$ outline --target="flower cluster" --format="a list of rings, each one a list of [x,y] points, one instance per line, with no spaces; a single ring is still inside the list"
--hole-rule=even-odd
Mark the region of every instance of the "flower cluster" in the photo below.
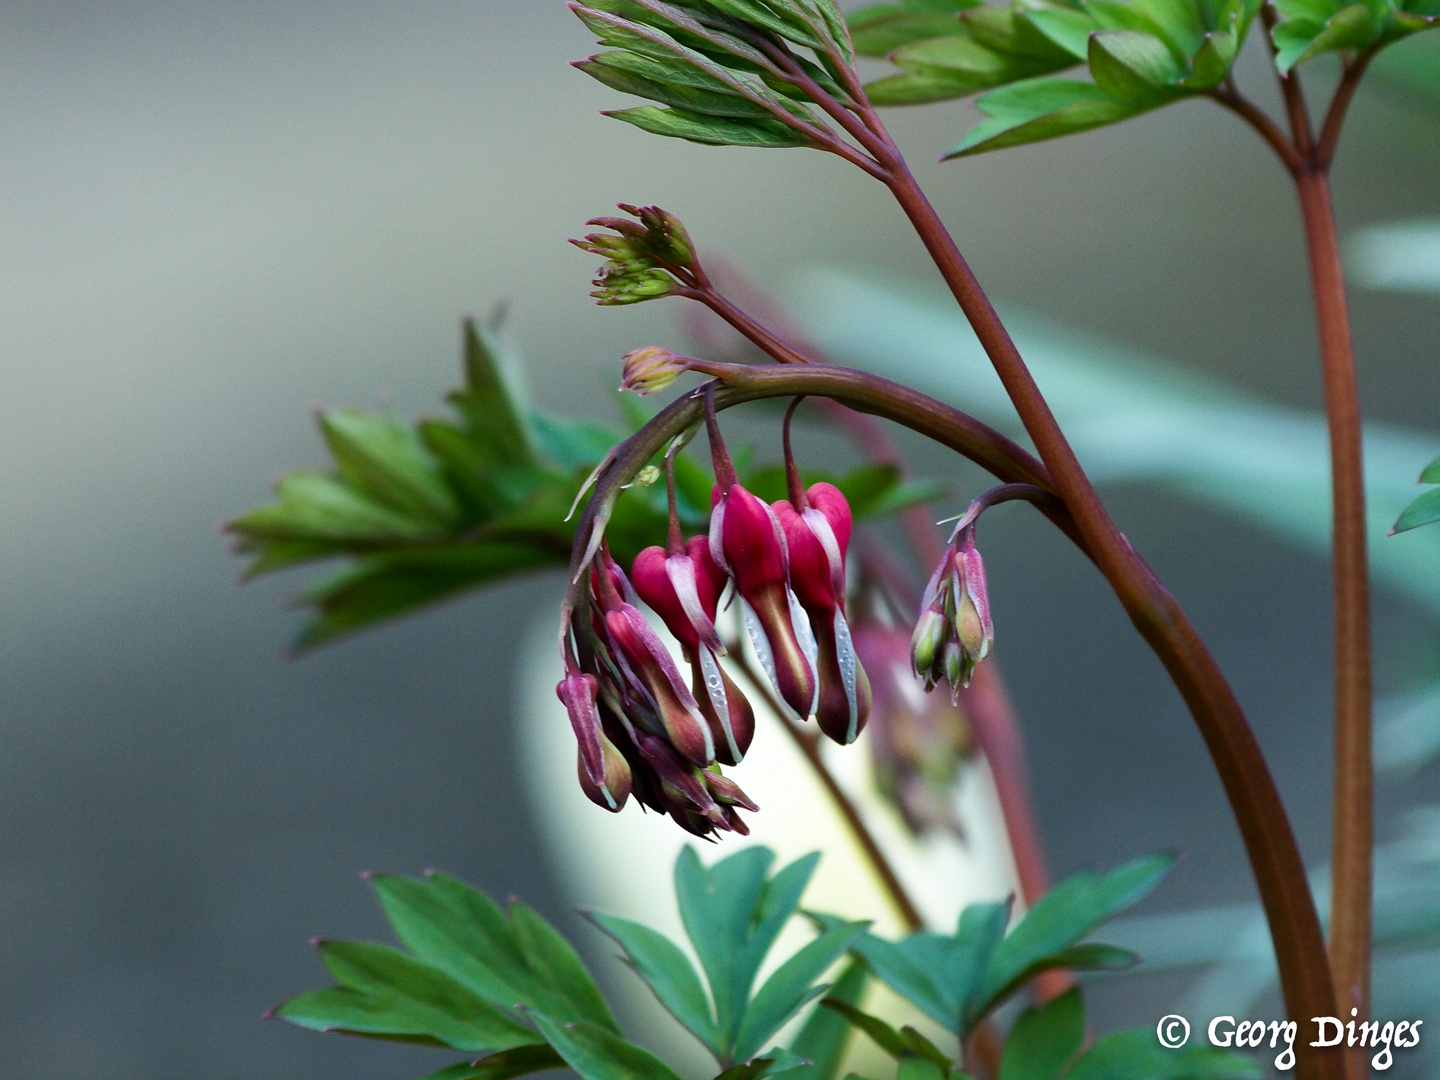
[[[912,662],[915,673],[925,681],[927,691],[944,679],[950,684],[953,698],[960,688],[968,685],[976,664],[987,656],[993,643],[993,633],[983,561],[976,547],[973,520],[959,529],[927,585],[912,639]]]
[[[657,207],[639,207],[619,203],[619,209],[637,220],[619,217],[599,217],[585,223],[613,231],[609,233],[595,233],[570,242],[582,249],[607,259],[593,282],[597,289],[590,294],[602,305],[621,305],[640,302],[669,294],[679,285],[687,269],[695,265],[694,248],[682,224],[671,214]]]
[[[823,733],[842,745],[853,742],[866,723],[872,702],[868,679],[856,656],[845,614],[845,558],[851,531],[851,513],[844,495],[828,482],[802,488],[792,464],[791,498],[769,505],[739,484],[711,415],[711,448],[717,465],[709,535],[683,539],[672,503],[668,545],[647,548],[636,557],[628,577],[603,548],[589,571],[587,604],[571,620],[566,639],[575,641],[574,656],[566,645],[567,672],[556,691],[567,709],[578,740],[581,788],[600,806],[618,813],[632,792],[642,805],[670,815],[684,828],[703,837],[719,831],[748,831],[736,808],[758,809],[719,768],[740,763],[754,735],[754,709],[719,661],[726,651],[715,625],[723,594],[731,587],[750,641],[782,708],[794,719],[816,718]],[[690,671],[689,680],[636,605],[642,601],[656,613],[679,644]]]

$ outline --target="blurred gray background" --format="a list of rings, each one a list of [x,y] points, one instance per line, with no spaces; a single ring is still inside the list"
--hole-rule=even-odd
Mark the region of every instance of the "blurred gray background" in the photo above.
[[[592,41],[557,0],[150,3],[11,2],[0,12],[0,822],[0,1072],[12,1078],[405,1078],[454,1057],[312,1035],[259,1020],[266,1006],[324,980],[307,938],[383,933],[359,870],[441,868],[564,915],[513,768],[509,685],[525,619],[550,618],[558,581],[545,577],[491,591],[289,664],[281,655],[298,622],[283,606],[304,576],[241,588],[217,525],[265,497],[277,472],[324,461],[305,409],[315,401],[433,412],[458,373],[458,318],[509,296],[537,403],[560,412],[593,413],[626,348],[679,338],[666,305],[599,311],[584,296],[593,260],[563,243],[616,200],[657,202],[682,215],[698,239],[768,282],[809,261],[921,274],[924,256],[876,185],[822,154],[712,150],[651,138],[595,115],[619,99],[567,67]],[[1212,106],[1187,104],[1087,137],[946,166],[930,164],[972,121],[960,105],[895,114],[893,125],[983,280],[997,296],[1167,357],[1290,405],[1318,406],[1314,340],[1296,214],[1284,175],[1248,130]],[[1191,854],[1152,908],[1253,896],[1217,783],[1180,703],[1098,579],[1030,518],[997,525],[987,554],[1004,607],[1005,667],[1027,724],[1043,827],[1057,869],[1178,845]],[[1324,858],[1328,843],[1328,586],[1324,561],[1146,488],[1112,489],[1116,516],[1208,633],[1276,763],[1308,857]],[[1440,210],[1440,119],[1375,85],[1359,96],[1335,181],[1342,227]],[[1440,387],[1440,301],[1359,293],[1353,300],[1368,416],[1433,429]],[[1399,691],[1440,673],[1435,624],[1383,592],[1376,605],[1380,689]],[[1101,1020],[1144,1021],[1167,990],[1113,997]],[[1387,809],[1435,787],[1433,776],[1382,794]],[[922,470],[942,476],[949,463],[921,453]],[[1263,99],[1268,91],[1252,64],[1241,74]]]

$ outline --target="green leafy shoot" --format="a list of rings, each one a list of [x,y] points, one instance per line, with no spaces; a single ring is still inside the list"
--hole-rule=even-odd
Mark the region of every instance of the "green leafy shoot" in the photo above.
[[[797,908],[820,856],[810,854],[770,875],[775,853],[764,847],[751,847],[705,867],[692,847],[685,848],[675,866],[675,886],[683,924],[700,963],[700,972],[680,947],[651,928],[615,917],[592,912],[591,921],[621,947],[626,961],[672,1015],[709,1050],[723,1069],[754,1060],[777,1031],[832,986],[818,980],[860,939],[868,924],[838,920],[778,967],[757,990],[754,984],[760,967]],[[800,1040],[816,1055],[809,1063],[833,1070],[843,1046],[844,1033],[812,1017]],[[858,994],[864,976],[847,972],[850,981],[838,988],[843,996]],[[778,1072],[781,1058],[770,1069]]]
[[[852,15],[852,32],[871,56],[881,47],[898,72],[866,85],[871,102],[881,105],[915,104],[966,97],[987,90],[975,106],[986,117],[944,156],[957,157],[1053,138],[1114,123],[1186,97],[1211,91],[1225,80],[1259,8],[1256,0],[1029,0],[1008,4],[886,4],[864,8]],[[1087,68],[1087,81],[1053,77],[1080,64]]]
[[[1390,536],[1425,525],[1440,521],[1440,487],[1433,487],[1419,496],[1404,509],[1390,530]],[[1440,484],[1440,458],[1436,458],[1422,471],[1417,482],[1423,484]]]
[[[1378,49],[1411,34],[1440,25],[1440,3],[1435,0],[1364,0],[1358,3],[1345,3],[1340,0],[1274,0],[1279,18],[1273,32],[1277,67],[1281,72],[1322,55],[1343,50],[1362,52]]]
[[[569,5],[607,50],[575,63],[575,67],[615,90],[656,103],[605,113],[652,133],[708,144],[759,147],[821,147],[836,138],[823,115],[803,104],[817,86],[824,93],[845,100],[841,71],[855,62],[849,32],[834,0],[614,0],[593,0]]]
[[[867,933],[852,946],[852,952],[880,980],[963,1041],[986,1016],[1038,974],[1049,969],[1122,971],[1139,961],[1130,951],[1082,941],[1103,922],[1149,893],[1173,864],[1174,856],[1162,855],[1132,861],[1106,874],[1082,870],[1048,892],[1006,935],[1010,914],[1009,901],[967,906],[953,936],[921,931],[894,943]],[[842,924],[835,916],[811,915],[827,931]]]

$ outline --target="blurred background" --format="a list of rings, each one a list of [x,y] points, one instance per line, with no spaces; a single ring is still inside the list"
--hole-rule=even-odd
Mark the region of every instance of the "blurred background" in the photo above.
[[[267,1006],[325,980],[307,938],[385,934],[359,871],[443,868],[500,895],[515,892],[575,928],[517,765],[518,682],[534,619],[549,628],[562,582],[555,574],[502,586],[287,663],[302,573],[242,588],[218,525],[266,498],[277,473],[326,460],[306,410],[317,402],[432,413],[458,377],[459,319],[509,297],[535,401],[551,412],[608,416],[619,354],[642,343],[684,344],[673,304],[598,311],[585,296],[594,260],[563,243],[617,200],[659,203],[682,217],[700,243],[791,296],[802,314],[838,313],[835,270],[923,298],[927,263],[897,211],[867,178],[818,153],[716,150],[656,139],[595,115],[619,99],[564,64],[591,51],[591,39],[558,1],[137,3],[10,2],[0,12],[0,812],[0,1060],[12,1078],[401,1078],[453,1061],[425,1051],[322,1037],[259,1020]],[[893,127],[991,293],[1057,339],[1204,376],[1278,416],[1300,417],[1321,403],[1306,273],[1289,182],[1250,132],[1218,109],[1191,102],[1083,137],[946,165],[931,164],[974,120],[967,105],[893,113]],[[1218,785],[1183,706],[1099,579],[1032,516],[999,514],[985,536],[1003,665],[1024,721],[1044,839],[1057,872],[1176,846],[1189,855],[1145,910],[1250,902],[1255,895]],[[1329,591],[1324,552],[1264,517],[1122,469],[1105,489],[1123,529],[1180,596],[1233,680],[1274,763],[1307,859],[1328,857]],[[1335,173],[1338,216],[1368,261],[1352,295],[1366,416],[1395,434],[1403,489],[1440,446],[1440,257],[1386,275],[1385,223],[1440,215],[1440,106],[1422,90],[1440,55],[1430,51],[1402,77],[1362,88]],[[1440,677],[1440,636],[1432,577],[1407,590],[1398,571],[1376,590],[1377,678],[1382,695],[1408,695]],[[1144,1022],[1184,989],[1175,976],[1102,992],[1096,1023]],[[1433,770],[1381,787],[1382,829],[1439,788]],[[961,503],[980,479],[915,446],[920,472],[952,480]],[[872,321],[851,304],[852,322],[827,343],[853,363]],[[1239,68],[1243,85],[1266,102],[1271,90],[1253,54]],[[801,453],[845,453],[835,438],[809,433]]]

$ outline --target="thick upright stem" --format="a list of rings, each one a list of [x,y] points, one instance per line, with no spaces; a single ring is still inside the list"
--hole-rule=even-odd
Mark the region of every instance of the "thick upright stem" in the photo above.
[[[1318,322],[1331,453],[1333,500],[1333,559],[1335,622],[1335,768],[1330,945],[1331,966],[1342,1020],[1354,1007],[1362,1020],[1368,1015],[1372,904],[1373,806],[1370,622],[1361,418],[1352,340],[1333,210],[1326,174],[1319,168],[1305,172],[1298,181]]]
[[[934,209],[896,152],[886,164],[892,176],[891,188],[971,324],[997,372],[1092,555],[1143,637],[1161,659],[1194,716],[1224,785],[1249,855],[1275,947],[1288,1014],[1302,1021],[1325,1013],[1335,1002],[1324,941],[1300,854],[1273,779],[1240,705],[1212,656],[1176,603],[1120,533],[1092,487],[1016,347]],[[1307,1080],[1337,1080],[1345,1074],[1341,1056],[1302,1045],[1296,1071]]]

